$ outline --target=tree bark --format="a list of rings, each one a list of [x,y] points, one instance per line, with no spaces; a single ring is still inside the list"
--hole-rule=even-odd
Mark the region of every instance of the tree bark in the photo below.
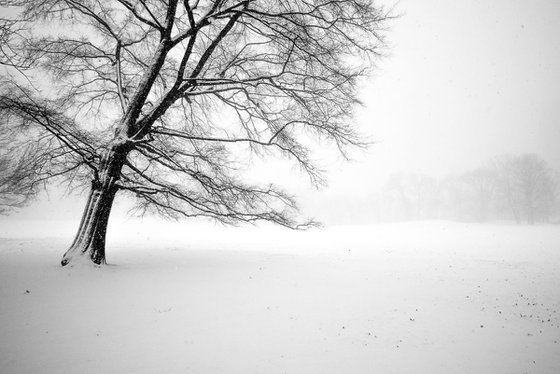
[[[82,259],[93,262],[94,264],[101,265],[106,263],[105,248],[105,244],[108,222],[113,202],[118,189],[117,182],[120,176],[121,170],[128,152],[120,147],[115,146],[105,154],[101,163],[99,173],[92,182],[91,190],[82,217],[77,233],[73,242],[63,257],[61,263],[64,266]]]

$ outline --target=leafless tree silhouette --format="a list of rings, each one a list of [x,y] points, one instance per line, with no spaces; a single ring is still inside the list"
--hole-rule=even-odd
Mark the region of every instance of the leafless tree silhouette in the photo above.
[[[506,202],[516,221],[520,222],[522,215],[526,217],[527,223],[532,224],[539,221],[548,222],[553,212],[555,202],[557,198],[558,187],[554,172],[548,165],[546,161],[536,154],[525,154],[518,156],[505,155],[495,159],[495,166],[499,176],[498,181],[502,199]]]
[[[382,35],[389,15],[367,0],[9,0],[0,2],[9,13],[0,21],[1,62],[4,66],[0,99],[0,125],[2,139],[10,144],[9,158],[12,164],[1,172],[11,194],[28,198],[44,183],[61,177],[73,186],[91,182],[91,190],[76,238],[62,260],[64,266],[76,258],[89,257],[95,264],[105,263],[105,235],[111,207],[117,191],[135,197],[139,212],[154,212],[172,218],[206,216],[228,224],[264,220],[292,228],[308,228],[314,221],[298,222],[295,199],[273,185],[257,186],[245,183],[236,175],[237,158],[243,151],[265,156],[278,156],[295,161],[316,185],[323,182],[321,172],[310,158],[310,149],[302,140],[308,137],[333,143],[344,156],[349,147],[365,145],[353,128],[353,109],[358,102],[355,83],[370,70],[383,45]],[[15,185],[24,186],[18,194]]]

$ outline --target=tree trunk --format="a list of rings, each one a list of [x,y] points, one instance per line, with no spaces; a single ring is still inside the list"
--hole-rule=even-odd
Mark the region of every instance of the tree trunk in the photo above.
[[[114,198],[118,190],[117,182],[119,178],[123,164],[126,158],[126,151],[117,147],[114,147],[105,154],[100,164],[99,173],[93,181],[91,189],[86,206],[84,210],[78,231],[72,244],[63,257],[61,262],[62,266],[68,265],[69,263],[83,260],[90,261],[97,265],[106,264],[105,251],[105,241],[108,222]]]

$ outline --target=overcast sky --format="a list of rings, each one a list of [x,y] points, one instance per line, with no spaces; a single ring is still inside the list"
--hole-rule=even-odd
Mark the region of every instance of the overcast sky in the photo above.
[[[352,164],[322,165],[330,168],[329,187],[319,195],[366,196],[386,179],[388,174],[398,171],[423,173],[437,177],[456,171],[461,172],[479,165],[493,156],[508,153],[516,154],[530,152],[540,153],[553,167],[560,170],[560,42],[560,0],[470,0],[466,1],[402,0],[395,7],[394,13],[401,16],[392,23],[387,39],[390,47],[371,80],[364,83],[362,98],[366,105],[358,119],[360,129],[378,142],[367,154],[356,154]],[[31,210],[47,217],[79,215],[86,196],[79,199],[67,199],[63,206],[50,203],[36,204]],[[296,187],[294,191],[305,198],[318,198],[303,188]]]
[[[362,95],[366,105],[360,117],[360,126],[379,143],[352,165],[340,165],[331,176],[330,193],[339,194],[349,189],[364,195],[389,173],[396,171],[413,171],[438,177],[456,170],[461,172],[477,166],[493,156],[508,153],[516,154],[530,152],[540,153],[554,168],[560,169],[560,31],[560,0],[471,0],[465,1],[401,0],[394,11],[402,16],[393,22],[388,38],[390,45],[389,56],[379,63],[379,68]]]

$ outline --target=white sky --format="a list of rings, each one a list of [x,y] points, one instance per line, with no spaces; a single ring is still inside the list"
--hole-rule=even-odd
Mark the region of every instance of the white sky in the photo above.
[[[388,39],[391,46],[388,57],[383,60],[371,82],[364,90],[363,99],[367,106],[360,118],[360,125],[379,143],[352,165],[341,165],[332,175],[329,192],[342,195],[348,188],[363,195],[392,171],[412,171],[437,176],[476,167],[491,157],[505,153],[539,152],[555,169],[560,169],[560,41],[560,1],[546,0],[439,1],[435,0],[403,0],[396,5],[396,12],[402,16],[394,21]]]
[[[387,58],[381,60],[375,75],[364,87],[362,98],[366,105],[358,120],[360,129],[379,142],[366,154],[357,154],[353,163],[322,164],[329,167],[329,187],[319,195],[339,195],[366,196],[392,172],[405,171],[424,173],[437,177],[455,171],[461,172],[479,165],[490,158],[499,154],[534,152],[539,153],[554,167],[560,171],[560,41],[560,0],[466,0],[462,1],[424,0],[401,0],[394,11],[402,16],[393,22],[388,37],[390,48]],[[80,214],[84,198],[78,200],[66,199],[63,206],[50,203],[36,204],[19,215],[29,216],[37,213],[66,216]],[[318,199],[298,183],[292,183],[297,177],[291,173],[292,179],[287,185],[295,186],[295,193],[307,198]]]

